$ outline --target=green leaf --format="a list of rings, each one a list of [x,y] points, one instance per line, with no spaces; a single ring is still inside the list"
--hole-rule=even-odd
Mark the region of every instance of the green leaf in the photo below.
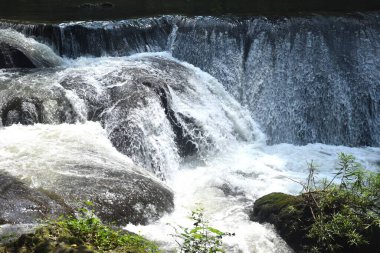
[[[207,227],[208,230],[218,235],[222,235],[221,236],[225,234],[226,233],[222,232],[219,230],[211,227]]]

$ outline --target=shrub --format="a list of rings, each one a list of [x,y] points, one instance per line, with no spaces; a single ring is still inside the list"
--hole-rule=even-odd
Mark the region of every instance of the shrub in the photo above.
[[[314,221],[309,230],[307,236],[314,242],[308,247],[308,252],[341,252],[350,249],[365,247],[377,240],[375,237],[380,235],[380,174],[365,170],[356,160],[352,155],[341,153],[339,156],[339,165],[331,181],[324,180],[317,184],[314,176],[315,168],[314,164],[309,165],[309,175],[306,184],[304,184],[304,198],[311,211]]]
[[[191,217],[190,217],[193,221],[193,227],[187,228],[180,226],[177,228],[175,228],[176,234],[172,235],[176,238],[180,239],[180,241],[176,241],[180,248],[180,252],[193,253],[209,253],[224,252],[223,247],[222,239],[226,236],[233,236],[234,233],[223,232],[215,228],[209,226],[207,221],[204,217],[203,209],[197,209],[191,212]]]

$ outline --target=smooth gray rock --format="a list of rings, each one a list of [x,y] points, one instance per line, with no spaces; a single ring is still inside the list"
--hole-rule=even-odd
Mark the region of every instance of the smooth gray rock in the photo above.
[[[6,174],[0,171],[0,224],[34,223],[38,223],[40,220],[48,218],[55,218],[62,214],[69,213],[72,211],[70,207],[65,204],[59,196],[40,189],[33,189],[29,187],[21,181],[16,178]]]

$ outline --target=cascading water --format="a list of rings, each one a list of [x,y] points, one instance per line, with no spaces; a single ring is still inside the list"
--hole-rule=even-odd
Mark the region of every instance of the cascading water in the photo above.
[[[52,67],[60,65],[62,62],[61,58],[55,54],[52,49],[45,45],[37,42],[33,39],[27,38],[22,34],[10,29],[1,29],[0,32],[2,36],[0,38],[0,43],[1,45],[5,44],[14,48],[24,54],[31,62],[35,67]]]
[[[379,139],[380,103],[377,50],[380,33],[377,14],[358,17],[318,17],[285,19],[272,21],[261,18],[249,20],[236,19],[167,17],[113,22],[72,23],[56,25],[26,25],[1,23],[0,42],[17,50],[38,69],[14,68],[0,70],[0,172],[24,181],[34,189],[41,187],[58,194],[63,191],[63,200],[71,204],[73,195],[93,198],[100,203],[102,218],[117,215],[119,224],[155,240],[168,252],[177,246],[170,234],[174,233],[172,226],[189,224],[187,217],[190,211],[200,206],[205,208],[205,214],[213,226],[237,235],[226,239],[227,252],[292,252],[271,226],[250,222],[248,215],[254,200],[267,193],[277,191],[297,194],[301,187],[287,178],[302,180],[306,175],[307,162],[313,160],[322,176],[330,177],[338,152],[353,153],[365,167],[376,169],[380,159]],[[348,39],[352,41],[339,51],[337,43]],[[171,204],[169,187],[174,195],[174,210]],[[150,225],[131,225],[128,221],[146,224]],[[316,142],[326,143],[294,146]],[[334,146],[326,144],[341,144],[347,146]],[[122,185],[130,180],[134,184]],[[58,205],[53,200],[49,205]],[[138,214],[128,216],[131,211]]]
[[[309,143],[321,143],[352,146],[380,146],[380,134],[378,126],[380,121],[379,104],[380,90],[378,85],[380,60],[378,56],[380,25],[378,13],[356,14],[343,16],[319,16],[279,18],[271,19],[259,17],[247,19],[237,18],[193,17],[169,16],[112,22],[81,22],[56,25],[30,25],[2,23],[0,27],[6,28],[10,27],[49,45],[60,54],[72,58],[83,56],[122,56],[145,52],[157,52],[169,50],[175,58],[191,63],[217,78],[232,96],[250,109],[251,115],[261,126],[267,137],[268,143],[273,144],[286,142],[303,145]]]

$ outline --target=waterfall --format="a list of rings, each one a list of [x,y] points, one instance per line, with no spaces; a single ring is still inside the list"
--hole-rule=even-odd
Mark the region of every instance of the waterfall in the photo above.
[[[28,25],[3,23],[0,27],[10,27],[53,47],[56,52],[65,57],[74,58],[82,56],[122,56],[145,52],[158,52],[169,50],[174,57],[192,64],[215,77],[223,84],[227,91],[248,108],[252,116],[262,128],[266,135],[269,144],[286,143],[300,144],[315,143],[355,146],[380,146],[379,117],[380,90],[377,84],[380,63],[378,55],[380,27],[378,13],[340,16],[313,16],[269,19],[260,17],[246,19],[242,18],[232,18],[165,16],[161,17],[109,22],[81,22],[56,25]]]
[[[349,16],[316,16],[268,19],[263,17],[233,18],[168,16],[115,21],[76,22],[57,24],[16,24],[4,22],[0,24],[0,45],[0,58],[10,52],[7,59],[21,55],[34,66],[17,66],[17,60],[0,71],[0,180],[13,180],[39,198],[35,204],[28,195],[12,199],[0,208],[0,220],[6,218],[18,223],[26,223],[41,218],[40,206],[44,204],[54,209],[57,215],[67,206],[76,207],[79,200],[93,200],[99,216],[106,221],[116,220],[118,224],[158,242],[164,250],[171,251],[177,245],[170,235],[174,233],[172,226],[192,224],[187,218],[190,211],[200,207],[205,208],[205,217],[210,220],[210,225],[237,234],[225,240],[227,252],[292,252],[270,225],[262,225],[248,220],[254,199],[273,191],[298,194],[301,186],[287,179],[302,181],[306,176],[307,162],[314,161],[321,177],[331,178],[338,152],[352,153],[364,167],[376,171],[380,160],[380,88],[378,84],[380,61],[378,56],[380,29],[378,14],[358,14]],[[25,212],[18,213],[14,206],[22,207]]]

